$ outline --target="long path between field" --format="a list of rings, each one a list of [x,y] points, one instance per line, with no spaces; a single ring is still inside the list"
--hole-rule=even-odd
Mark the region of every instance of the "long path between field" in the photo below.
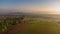
[[[17,34],[18,31],[21,31],[29,25],[30,24],[26,22],[26,23],[17,24],[16,26],[12,27],[12,29],[7,31],[5,34]]]

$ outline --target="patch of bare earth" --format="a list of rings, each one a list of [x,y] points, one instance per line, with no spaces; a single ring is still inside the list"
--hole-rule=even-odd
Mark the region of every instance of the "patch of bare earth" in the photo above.
[[[15,26],[13,26],[11,30],[8,30],[4,33],[7,34],[17,34],[18,31],[21,31],[29,25],[29,23],[25,22],[27,23],[22,23],[18,24]]]

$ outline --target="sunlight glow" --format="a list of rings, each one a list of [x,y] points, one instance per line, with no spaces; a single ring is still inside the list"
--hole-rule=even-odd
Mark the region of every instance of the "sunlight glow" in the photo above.
[[[60,7],[58,6],[56,7],[54,7],[53,10],[59,12],[60,12]]]
[[[50,11],[54,12],[54,14],[60,14],[60,2],[56,2],[52,3],[52,6],[50,7]]]

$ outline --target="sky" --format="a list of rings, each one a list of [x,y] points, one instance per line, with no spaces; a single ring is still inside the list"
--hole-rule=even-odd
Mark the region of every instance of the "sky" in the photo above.
[[[0,0],[0,9],[12,10],[16,9],[17,10],[25,12],[24,11],[26,12],[37,13],[60,13],[60,0]]]

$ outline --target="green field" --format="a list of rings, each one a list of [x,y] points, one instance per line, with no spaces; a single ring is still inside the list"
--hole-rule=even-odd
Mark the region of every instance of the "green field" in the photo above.
[[[57,23],[57,21],[45,19],[39,18],[29,18],[29,21],[30,25],[21,32],[18,33],[21,34],[60,34],[60,24]]]
[[[21,24],[19,22],[21,21],[22,24],[25,20],[26,21],[29,23],[28,27],[24,28],[23,30],[18,32],[17,34],[60,34],[60,24],[58,23],[56,22],[58,21],[46,19],[40,18],[25,18],[22,20],[16,20],[16,22],[13,21],[15,20],[5,20],[8,22],[4,22],[4,19],[0,20],[0,33],[5,32],[9,26],[13,26],[15,24],[16,25],[17,24]],[[15,19],[15,18],[14,17],[14,19]]]

